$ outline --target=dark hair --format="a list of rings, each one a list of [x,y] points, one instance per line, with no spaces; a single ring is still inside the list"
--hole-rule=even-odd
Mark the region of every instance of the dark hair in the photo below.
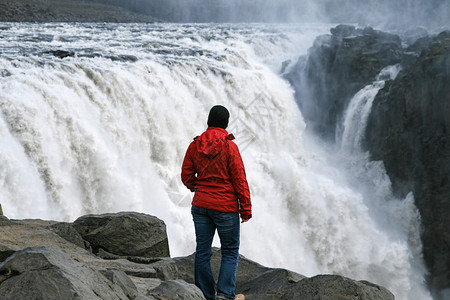
[[[214,105],[211,109],[209,113],[207,124],[208,126],[213,127],[219,127],[225,129],[227,128],[229,120],[230,115],[227,109],[223,106],[219,105]]]

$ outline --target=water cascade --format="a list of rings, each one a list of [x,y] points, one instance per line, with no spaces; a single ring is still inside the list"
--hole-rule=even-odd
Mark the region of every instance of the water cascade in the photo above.
[[[324,273],[336,273],[360,280],[368,280],[388,288],[400,299],[431,299],[423,284],[424,269],[421,262],[418,217],[411,193],[406,199],[393,199],[389,181],[380,162],[369,162],[365,154],[344,147],[331,155],[329,148],[305,133],[305,125],[289,84],[278,75],[283,62],[295,62],[299,55],[304,55],[316,36],[328,32],[331,25],[276,25],[74,24],[2,24],[0,31],[0,199],[5,215],[11,218],[40,218],[72,221],[83,214],[130,210],[148,213],[163,219],[167,225],[172,256],[188,255],[194,251],[194,232],[189,208],[192,195],[180,182],[180,167],[186,149],[191,140],[205,129],[208,110],[216,103],[229,108],[232,117],[228,130],[236,136],[247,171],[254,208],[254,218],[242,227],[242,255],[271,267],[284,267],[308,276]],[[360,121],[370,108],[356,102],[348,112],[348,119],[343,126],[343,145],[352,144],[359,139]],[[362,92],[368,104],[385,78],[380,81]]]

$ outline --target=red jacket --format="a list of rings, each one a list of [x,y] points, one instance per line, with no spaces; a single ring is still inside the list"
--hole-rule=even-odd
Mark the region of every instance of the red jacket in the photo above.
[[[241,218],[246,219],[251,218],[251,206],[250,193],[247,181],[244,166],[237,145],[233,142],[234,136],[230,134],[224,129],[217,127],[210,127],[201,135],[195,138],[188,148],[183,163],[181,177],[183,184],[188,188],[195,193],[192,204],[194,206],[225,212],[240,212]]]

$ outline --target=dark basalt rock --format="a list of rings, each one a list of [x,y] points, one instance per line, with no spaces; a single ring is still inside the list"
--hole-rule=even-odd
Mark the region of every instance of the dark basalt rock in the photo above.
[[[110,253],[118,255],[123,255],[149,257],[166,257],[170,256],[165,223],[161,220],[155,217],[143,214],[131,212],[126,212],[115,214],[88,215],[78,218],[74,223],[74,227],[81,235],[83,239],[87,240],[96,254],[100,248]]]
[[[237,283],[237,289],[238,291],[242,290],[241,284],[248,282],[267,271],[272,269],[264,266],[263,266],[240,255],[239,260],[236,283]],[[185,257],[174,258],[175,263],[178,269],[178,277],[189,283],[194,283],[194,259],[195,253]],[[221,256],[219,248],[214,247],[213,250],[211,260],[211,267],[214,275],[217,278],[219,272],[221,261]]]
[[[347,299],[354,299],[367,300],[371,299],[386,300],[394,300],[394,295],[386,289],[382,287],[366,281],[355,281],[345,277],[336,275],[319,275],[310,278],[306,278],[296,283],[296,288],[290,290],[286,299],[297,299],[312,300],[319,299],[324,300]]]
[[[0,298],[5,299],[104,299],[129,299],[119,286],[115,286],[97,270],[86,264],[78,262],[73,259],[66,253],[58,249],[42,247],[36,247],[32,248],[26,248],[15,253],[0,265],[0,274],[4,277],[0,279]]]
[[[283,299],[287,296],[285,292],[291,293],[295,288],[297,283],[306,277],[291,271],[283,269],[271,269],[259,275],[242,285],[239,290],[242,293],[246,295],[246,299],[262,299],[260,300],[269,299]],[[299,297],[289,298],[290,299],[294,299]]]
[[[182,280],[168,280],[163,282],[155,288],[150,290],[150,292],[154,298],[163,300],[164,299],[201,300],[205,299],[200,289],[193,284],[190,284]]]
[[[394,192],[401,197],[412,191],[422,219],[423,232],[422,237],[424,258],[429,271],[429,283],[435,299],[445,299],[445,295],[440,295],[440,290],[450,290],[450,223],[450,138],[449,134],[450,124],[450,31],[445,31],[435,36],[430,36],[421,29],[408,33],[406,41],[401,42],[398,36],[377,31],[370,28],[357,29],[352,26],[341,25],[331,30],[331,35],[322,36],[317,38],[307,57],[299,60],[296,67],[285,75],[295,88],[297,100],[309,129],[317,133],[326,140],[334,140],[344,112],[350,100],[360,89],[374,81],[378,73],[385,67],[395,64],[400,64],[402,69],[394,80],[387,81],[374,100],[366,129],[363,146],[371,155],[371,160],[382,160],[393,185]]]
[[[414,194],[416,204],[421,214],[423,231],[422,236],[424,258],[430,273],[429,281],[434,292],[450,287],[450,215],[450,78],[450,32],[446,31],[433,38],[421,39],[409,48],[421,50],[416,62],[404,68],[394,81],[387,83],[375,98],[366,131],[366,146],[374,160],[382,160],[391,179],[395,192],[403,197],[411,190]]]
[[[337,127],[342,118],[344,111],[354,94],[366,85],[372,82],[384,67],[399,63],[402,59],[401,40],[399,36],[375,30],[371,28],[357,29],[353,26],[340,25],[330,30],[332,34],[318,37],[310,50],[306,61],[300,60],[290,73],[284,75],[295,88],[297,100],[308,128],[325,138],[334,140]]]
[[[119,251],[113,247],[120,248],[120,244],[111,244],[108,238],[112,229],[119,231],[120,243],[129,244],[124,233],[129,226],[133,227],[135,232],[129,235],[130,241],[136,241],[136,247],[142,243],[135,237],[141,235],[147,236],[149,232],[161,230],[162,221],[154,217],[138,213],[124,212],[125,213],[83,216],[73,223],[38,220],[10,220],[5,217],[0,217],[0,299],[124,299],[143,300],[168,299],[205,300],[203,294],[193,283],[194,254],[180,258],[158,257],[146,257],[134,256],[137,248],[128,246]],[[379,299],[390,300],[394,297],[385,289],[370,283],[364,283],[338,276],[326,276],[310,279],[291,271],[283,269],[272,269],[240,256],[237,278],[237,292],[244,292],[248,299],[298,299],[301,292],[301,299],[315,299],[317,294],[323,295],[323,299],[333,299],[326,295],[358,295],[358,299],[373,300]],[[94,244],[99,251],[97,256],[85,250],[73,228],[78,228],[84,237],[96,236]],[[216,278],[220,265],[220,249],[213,248],[212,267]],[[99,249],[111,249],[111,253]],[[120,252],[125,255],[112,254]]]
[[[344,299],[350,299],[349,296],[353,296],[356,299],[373,300],[377,299],[382,300],[394,300],[393,294],[383,287],[364,281],[355,281],[351,279],[335,275],[324,275],[308,278],[302,275],[285,269],[277,268],[268,268],[250,260],[241,255],[240,258],[237,273],[237,280],[236,293],[243,293],[248,300],[263,300],[296,299],[312,300],[319,299],[327,300]],[[179,277],[187,282],[193,283],[194,266],[194,254],[189,256],[175,259],[179,272]],[[220,266],[220,249],[214,247],[211,262],[211,266],[215,277],[217,278]]]
[[[60,223],[56,223],[48,227],[49,229],[61,237],[70,242],[71,242],[79,247],[84,248],[85,246],[85,242],[81,236],[74,228],[71,223],[61,222]]]

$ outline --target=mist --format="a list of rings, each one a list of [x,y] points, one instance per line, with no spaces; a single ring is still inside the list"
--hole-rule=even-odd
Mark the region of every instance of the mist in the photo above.
[[[121,6],[133,11],[151,15],[163,21],[174,22],[316,22],[339,23],[351,23],[366,26],[389,29],[411,29],[411,27],[424,27],[428,29],[441,29],[449,26],[450,1],[442,0],[312,0],[185,0],[93,0],[98,2]]]

